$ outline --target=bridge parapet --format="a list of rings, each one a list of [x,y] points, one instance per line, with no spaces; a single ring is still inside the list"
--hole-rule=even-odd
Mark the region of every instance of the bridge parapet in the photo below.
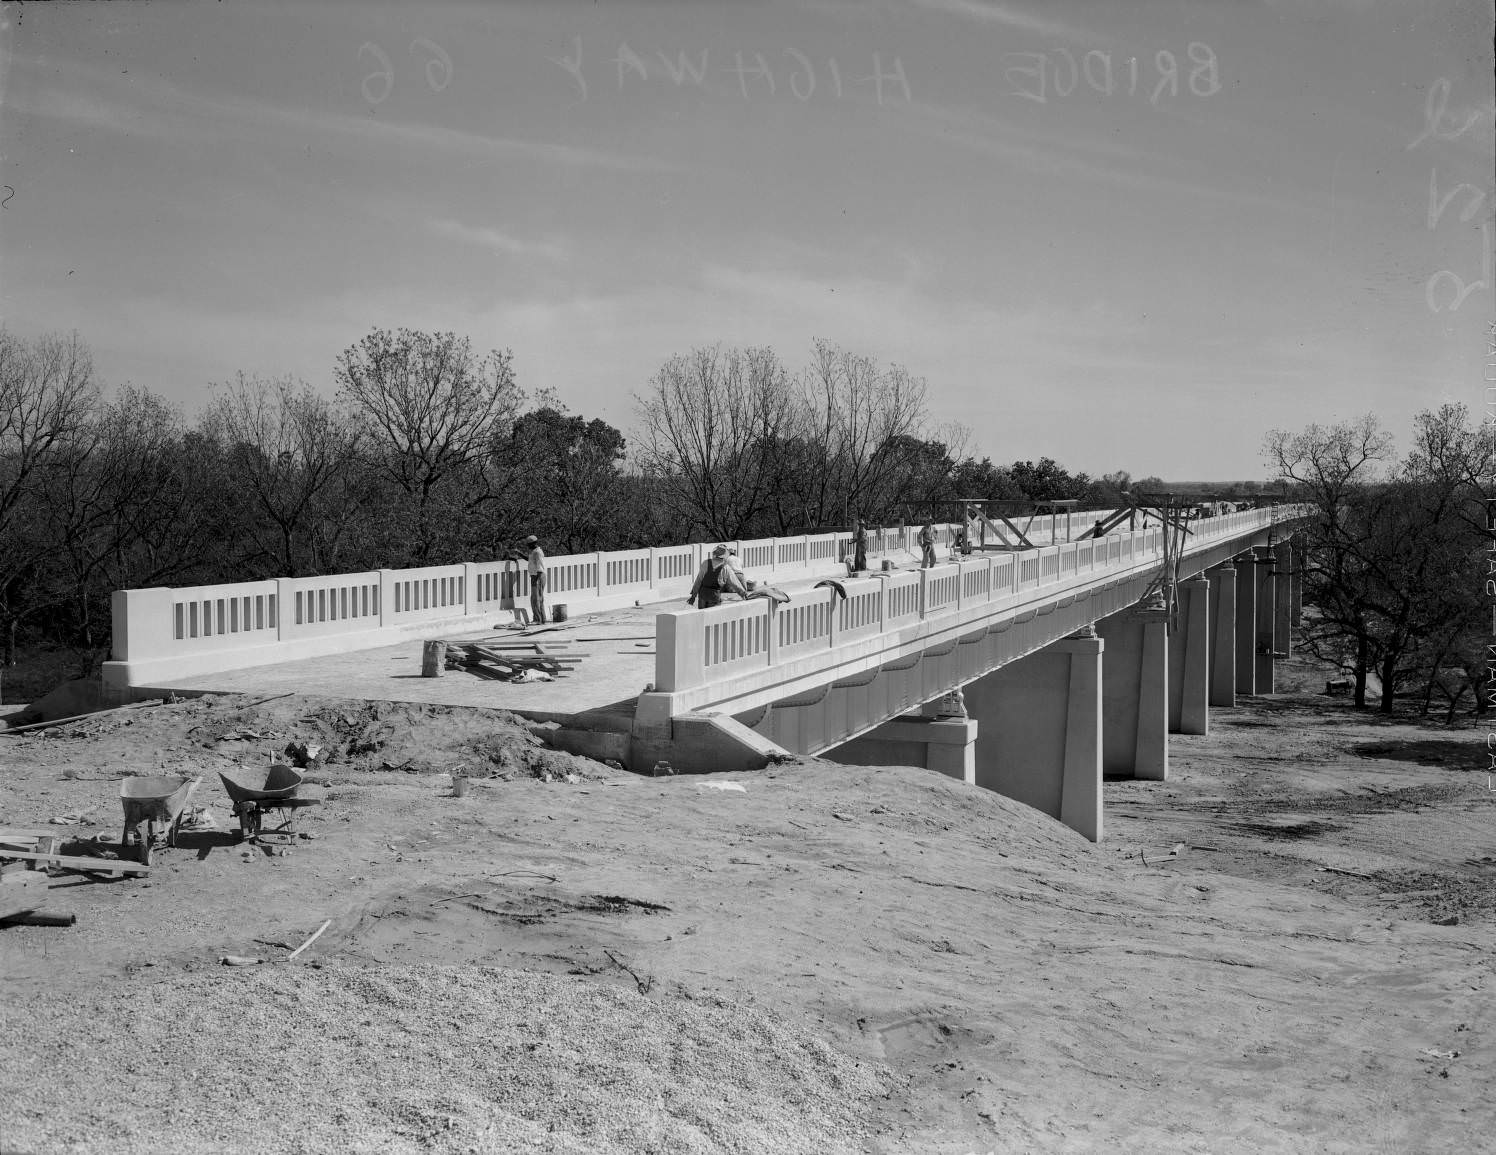
[[[963,622],[1048,599],[1072,586],[1081,588],[1163,563],[1164,529],[1156,527],[1014,553],[989,555],[919,570],[896,571],[840,582],[845,598],[830,585],[809,591],[782,605],[759,599],[701,610],[666,613],[657,616],[655,695],[668,698],[671,715],[788,685],[820,668],[881,653],[942,630],[954,614]],[[1308,516],[1308,507],[1283,506],[1194,520],[1182,551],[1186,559],[1263,530]]]
[[[104,665],[104,679],[116,691],[168,679],[385,645],[415,634],[475,630],[493,622],[493,615],[528,605],[530,589],[527,567],[511,558],[400,570],[386,570],[190,587],[120,590],[112,595],[113,654]],[[690,543],[644,549],[552,556],[547,559],[547,600],[580,615],[685,596],[712,543]],[[843,574],[842,559],[851,553],[851,531],[733,541],[742,567],[772,582]],[[918,526],[868,527],[868,553],[873,556],[916,555]],[[936,544],[946,548],[955,540],[956,525],[935,525]]]

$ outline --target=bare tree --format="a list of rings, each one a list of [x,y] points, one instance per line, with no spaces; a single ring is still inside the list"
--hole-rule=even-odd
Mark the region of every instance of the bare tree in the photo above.
[[[413,502],[414,561],[430,560],[445,529],[433,519],[439,505],[450,514],[451,504],[437,501],[437,489],[445,481],[475,465],[511,421],[523,399],[512,372],[512,353],[492,351],[481,357],[475,355],[468,340],[449,333],[426,333],[403,329],[395,333],[377,329],[340,355],[335,372],[340,393],[370,425],[389,479]]]
[[[1317,611],[1303,633],[1310,652],[1335,662],[1354,676],[1356,705],[1366,704],[1368,676],[1374,674],[1379,686],[1379,709],[1391,714],[1398,691],[1411,684],[1422,685],[1425,708],[1445,669],[1475,666],[1468,653],[1481,585],[1479,552],[1490,536],[1484,525],[1484,499],[1492,462],[1490,446],[1468,425],[1464,406],[1446,405],[1414,419],[1414,447],[1405,460],[1384,475],[1376,468],[1391,457],[1390,439],[1371,417],[1326,429],[1313,425],[1297,436],[1273,431],[1264,446],[1269,460],[1318,507],[1318,518],[1310,530],[1305,572],[1305,598]]]
[[[1325,427],[1313,423],[1296,435],[1280,429],[1270,430],[1264,441],[1263,455],[1279,477],[1294,484],[1316,509],[1316,520],[1308,531],[1309,547],[1303,568],[1305,600],[1314,605],[1317,614],[1304,625],[1302,639],[1309,652],[1349,673],[1354,680],[1354,703],[1365,706],[1368,675],[1380,658],[1374,612],[1364,594],[1364,563],[1360,528],[1352,524],[1352,500],[1367,484],[1379,481],[1379,469],[1391,459],[1392,440],[1371,413],[1358,420]]]
[[[884,451],[886,446],[924,439],[926,383],[898,365],[883,367],[869,357],[817,340],[814,345],[811,364],[801,378],[803,415],[799,426],[815,451],[807,479],[813,496],[808,502],[827,512],[883,511],[898,499],[903,481],[900,455]]]
[[[0,625],[4,631],[4,665],[16,663],[16,629],[29,609],[38,571],[57,540],[45,523],[37,474],[50,455],[61,445],[80,434],[97,410],[99,399],[90,352],[76,335],[47,334],[28,340],[0,328]]]
[[[773,351],[767,348],[728,349],[718,345],[671,358],[651,380],[649,392],[636,400],[641,426],[641,454],[644,464],[664,480],[663,494],[685,530],[699,529],[714,537],[735,538],[746,534],[767,508],[777,480],[778,457],[774,449],[787,437],[794,405],[789,377]]]
[[[202,418],[201,429],[221,444],[236,482],[236,499],[248,499],[251,516],[242,519],[246,533],[274,572],[290,577],[320,569],[316,548],[318,531],[344,520],[339,496],[347,497],[345,483],[360,448],[361,436],[348,416],[305,384],[283,378],[270,382],[241,375],[220,389]]]

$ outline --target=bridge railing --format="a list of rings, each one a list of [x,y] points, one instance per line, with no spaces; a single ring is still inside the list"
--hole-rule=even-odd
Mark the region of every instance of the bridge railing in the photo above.
[[[657,619],[656,690],[671,693],[730,680],[744,673],[792,662],[811,653],[895,633],[971,606],[1017,600],[1044,587],[1084,582],[1100,571],[1125,571],[1164,560],[1164,529],[1155,521],[1150,528],[1023,551],[970,558],[925,569],[899,571],[843,581],[844,601],[833,588],[816,588],[783,605],[760,598],[699,611],[660,614]],[[1254,510],[1191,521],[1185,551],[1302,516],[1305,506]]]
[[[116,591],[113,598],[113,660],[105,664],[105,679],[125,685],[149,684],[150,679],[194,674],[387,644],[412,629],[472,631],[492,623],[493,615],[530,604],[530,578],[524,561],[499,559],[451,565],[192,587]],[[565,604],[577,615],[684,596],[714,543],[692,543],[637,550],[550,556],[547,560],[547,604]],[[740,568],[771,584],[844,573],[841,560],[852,552],[852,533],[846,532],[734,541]],[[868,527],[870,557],[915,551],[918,527]],[[935,526],[943,543],[955,539],[955,526]]]

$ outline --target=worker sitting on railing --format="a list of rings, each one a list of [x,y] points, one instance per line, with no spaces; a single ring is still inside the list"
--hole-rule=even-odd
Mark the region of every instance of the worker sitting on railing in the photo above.
[[[704,610],[720,604],[724,592],[733,593],[746,597],[747,591],[741,576],[731,561],[729,546],[717,545],[710,556],[701,563],[687,602]]]

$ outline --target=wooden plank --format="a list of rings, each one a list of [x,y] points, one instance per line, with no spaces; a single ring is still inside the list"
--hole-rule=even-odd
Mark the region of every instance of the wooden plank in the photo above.
[[[124,860],[44,854],[35,851],[17,852],[6,850],[0,850],[0,857],[10,858],[52,864],[68,869],[88,871],[148,874],[150,868],[138,863]]]
[[[82,829],[81,825],[77,827],[54,826],[47,828],[25,828],[5,826],[0,828],[0,841],[6,840],[13,837],[32,839],[43,837],[55,837],[68,834],[72,830]]]

